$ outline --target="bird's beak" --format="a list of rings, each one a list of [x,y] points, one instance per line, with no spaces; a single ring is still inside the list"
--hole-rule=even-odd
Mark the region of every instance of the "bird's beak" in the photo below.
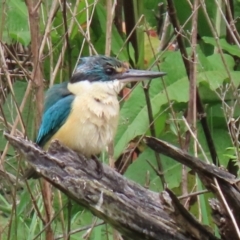
[[[121,74],[118,78],[118,80],[124,83],[132,82],[136,82],[146,80],[148,80],[160,77],[165,75],[167,74],[163,72],[159,72],[149,71],[141,70],[129,69],[129,70]]]

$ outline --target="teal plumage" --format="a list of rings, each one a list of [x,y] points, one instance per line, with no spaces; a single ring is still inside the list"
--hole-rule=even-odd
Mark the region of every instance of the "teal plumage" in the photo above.
[[[103,56],[99,55],[101,56],[88,57],[84,57],[80,59],[77,67],[70,81],[73,83],[81,81],[87,80],[91,82],[100,81],[104,82],[111,81],[117,79],[117,77],[122,75],[113,69],[120,68],[118,69],[123,68],[125,67],[124,63],[120,61],[115,58]]]
[[[44,110],[43,114],[53,105],[63,98],[69,95],[71,95],[71,92],[68,90],[67,85],[68,85],[68,81],[65,81],[65,82],[58,84],[53,85],[52,87],[48,89],[45,95]]]
[[[72,95],[68,95],[61,99],[58,99],[58,101],[52,102],[51,105],[47,105],[46,111],[44,112],[41,125],[39,131],[38,136],[36,142],[39,146],[43,147],[59,129],[64,123],[69,115],[71,110],[71,105],[75,97],[71,94]]]

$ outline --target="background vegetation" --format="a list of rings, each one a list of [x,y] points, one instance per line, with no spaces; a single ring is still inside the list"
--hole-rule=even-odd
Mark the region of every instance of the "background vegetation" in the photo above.
[[[205,160],[226,168],[231,172],[238,176],[239,144],[238,140],[239,130],[239,96],[238,89],[240,82],[239,62],[240,56],[240,37],[238,33],[240,28],[240,2],[231,0],[194,1],[146,0],[139,1],[133,0],[84,0],[69,1],[1,0],[0,10],[0,130],[22,135],[34,140],[41,120],[44,97],[44,90],[56,83],[69,79],[80,56],[100,54],[111,55],[129,63],[132,67],[167,72],[166,78],[153,80],[150,84],[133,86],[130,90],[121,92],[121,114],[118,131],[115,139],[114,156],[118,170],[127,177],[154,191],[162,191],[166,185],[182,198],[183,204],[203,223],[213,227],[208,202],[212,196],[204,190],[202,185],[194,173],[169,158],[156,154],[141,142],[142,136],[151,135],[169,142]],[[118,239],[117,233],[109,226],[94,217],[90,212],[68,200],[64,195],[57,191],[51,192],[46,183],[34,180],[22,183],[19,179],[26,164],[2,136],[0,136],[0,151],[1,155],[0,168],[0,239],[54,239],[95,239]],[[102,161],[108,163],[107,155],[102,153]]]

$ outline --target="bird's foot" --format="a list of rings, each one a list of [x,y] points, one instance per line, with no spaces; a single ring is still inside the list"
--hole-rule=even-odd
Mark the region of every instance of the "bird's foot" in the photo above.
[[[91,158],[96,164],[96,170],[98,174],[97,178],[98,180],[102,179],[103,175],[104,172],[102,163],[101,163],[97,157],[98,156],[92,155]]]

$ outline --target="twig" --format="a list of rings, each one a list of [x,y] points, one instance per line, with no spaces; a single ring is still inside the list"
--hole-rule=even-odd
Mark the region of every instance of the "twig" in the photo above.
[[[153,170],[155,171],[156,175],[158,175],[160,178],[160,180],[163,175],[164,175],[163,172],[159,172],[159,171],[147,158],[146,160]],[[164,185],[163,188],[165,187]]]
[[[181,200],[186,198],[190,198],[194,196],[200,195],[205,193],[209,193],[211,191],[207,190],[202,190],[200,191],[195,192],[191,193],[190,193],[186,195],[179,196],[178,199]]]
[[[71,221],[72,207],[72,202],[70,198],[68,198],[68,204],[67,202],[68,212],[68,218],[67,233],[67,237],[68,235],[67,240],[70,240],[71,230]]]
[[[116,4],[112,4],[112,0],[106,0],[107,22],[106,20],[106,37],[105,50],[105,54],[106,56],[110,56],[111,52],[112,34],[113,15],[113,13],[112,9],[115,9]],[[113,168],[115,167],[114,154],[114,145],[113,140],[110,144],[109,142],[108,149],[109,165]]]
[[[219,1],[214,0],[216,1],[215,2],[218,8],[218,11],[220,11],[220,13],[226,25],[228,32],[231,36],[234,41],[234,42],[240,49],[240,38],[238,34],[238,30],[237,32],[236,27],[232,18],[232,15],[228,5],[229,5],[230,4],[226,2],[226,0],[225,1],[227,6],[228,6],[227,11],[228,15],[232,21],[232,22],[229,23],[226,18],[226,17],[223,12],[221,6],[219,5]]]
[[[197,98],[196,94],[197,90],[197,55],[196,51],[197,41],[197,34],[198,24],[197,26],[198,12],[199,4],[198,0],[194,0],[193,11],[192,23],[191,42],[191,49],[192,47],[191,59],[189,62],[189,68],[190,66],[189,73],[189,99],[187,111],[187,121],[190,126],[195,134],[196,136],[197,132],[196,124],[197,118],[197,111],[196,106]],[[185,195],[189,194],[188,193],[188,180],[187,182],[188,171],[184,165],[182,168],[182,193]],[[189,131],[186,131],[185,138],[186,140],[184,146],[184,150],[188,151],[190,143],[190,136],[191,136]],[[194,156],[197,157],[197,145],[195,139],[194,142]],[[189,205],[185,207],[188,209]],[[187,200],[186,199],[185,203],[189,201]]]
[[[14,134],[15,131],[20,120],[21,128],[22,126],[22,131],[24,134],[25,136],[26,132],[26,129],[21,115],[26,103],[28,95],[30,94],[32,84],[33,83],[29,82],[20,107],[18,107],[15,96],[11,80],[8,72],[6,68],[6,64],[5,59],[3,53],[2,44],[0,44],[0,54],[2,65],[2,67],[5,71],[9,88],[12,95],[17,112],[17,116],[15,120],[10,134]],[[3,169],[3,162],[7,153],[9,147],[9,143],[7,141],[7,143],[2,154],[1,153],[0,168]]]
[[[43,92],[44,88],[43,81],[43,77],[41,69],[41,56],[39,56],[40,39],[39,18],[38,8],[39,8],[41,1],[26,0],[26,3],[28,10],[30,28],[31,40],[31,49],[33,61],[33,69],[32,74],[33,84],[35,88],[36,104],[36,129],[40,126],[43,108],[44,96]]]
[[[231,208],[227,202],[225,197],[224,196],[220,186],[217,180],[218,179],[214,179],[214,181],[216,185],[218,192],[221,197],[221,199],[225,207],[226,208],[229,215],[234,226],[237,233],[239,240],[240,238],[240,232],[238,224],[236,222],[236,218],[234,216]]]
[[[156,119],[164,113],[168,111],[167,110],[170,108],[171,110],[172,106],[172,102],[171,104],[170,102],[168,108],[165,109],[157,115],[153,121],[154,122],[151,122],[146,130],[146,132],[142,134],[142,136],[140,137],[135,145],[135,146],[128,155],[128,156],[124,163],[122,167],[119,171],[119,173],[121,173],[122,174],[126,166],[130,161],[131,154],[136,150],[137,146],[139,146],[140,143],[144,138],[147,132],[150,127],[151,124],[156,121]]]
[[[168,4],[168,11],[169,15],[177,36],[177,40],[180,51],[182,55],[182,59],[185,66],[188,77],[190,77],[190,66],[187,53],[184,44],[181,34],[178,34],[181,30],[176,14],[176,10],[174,5],[173,0],[167,0]],[[208,124],[203,105],[199,94],[197,90],[196,96],[197,102],[197,107],[198,113],[202,116],[201,121],[200,119],[204,131],[206,142],[207,140],[208,148],[209,148],[213,163],[216,165],[219,165],[219,162],[215,146],[212,137]]]
[[[167,41],[167,30],[170,24],[169,17],[169,15],[167,11],[166,14],[163,25],[161,38],[160,41],[159,49],[161,52],[164,48],[164,46],[167,46],[169,41]]]
[[[66,203],[63,207],[62,205],[62,209],[61,207],[56,214],[55,214],[51,220],[51,221],[46,224],[45,224],[44,228],[32,239],[34,240],[38,239],[39,236],[46,230],[47,230],[47,227],[48,229],[50,225],[63,210],[63,209],[66,205]],[[45,239],[49,240],[52,238],[47,238]],[[53,239],[55,239],[54,237]]]
[[[82,237],[84,237],[82,238],[87,240],[90,239],[91,234],[93,230],[96,225],[98,219],[96,216],[93,220],[92,225]]]
[[[88,4],[88,0],[85,0],[86,3],[86,12],[88,17],[88,10],[91,5],[93,5],[92,7],[92,11],[91,15],[89,19],[87,19],[86,34],[87,39],[91,40],[90,31],[90,27],[93,17],[95,10],[95,8],[98,2],[98,0],[95,0],[93,4],[89,5],[87,5]],[[93,47],[95,46],[91,45],[90,46],[91,42],[90,42],[89,46],[89,51],[90,57],[93,53],[96,54],[97,54],[96,50]],[[79,59],[82,54],[86,40],[86,38],[84,38],[82,43],[81,48],[79,52],[78,59]],[[76,69],[78,62],[76,62],[74,69]]]
[[[37,2],[37,0],[25,0],[28,10],[30,28],[31,40],[31,47],[33,66],[32,76],[33,82],[33,86],[35,87],[36,105],[36,115],[35,119],[36,129],[38,129],[40,125],[42,117],[43,106],[44,100],[44,96],[43,89],[44,91],[43,77],[41,69],[41,56],[39,55],[40,41],[39,15],[39,9],[41,2],[41,0]],[[42,190],[43,202],[44,202],[46,218],[45,220],[45,224],[50,222],[52,214],[51,200],[51,194],[52,196],[51,190],[48,183],[44,180],[43,183],[44,186]],[[46,229],[46,238],[50,240],[54,239],[54,234],[52,229],[50,225]]]
[[[184,117],[182,117],[183,121],[184,121],[185,125],[190,133],[192,137],[198,146],[200,150],[203,155],[204,158],[207,163],[210,163],[206,154],[198,140],[195,134],[192,130],[187,121]]]
[[[53,1],[51,7],[49,14],[48,12],[48,16],[47,23],[45,25],[44,33],[41,43],[39,51],[39,55],[42,56],[43,51],[48,37],[51,31],[51,24],[56,13],[58,8],[59,8],[59,1]]]
[[[64,240],[69,240],[69,238],[67,236],[65,225],[64,214],[62,210],[59,214],[60,215],[60,219],[62,230],[64,236]],[[62,196],[60,191],[58,190],[57,189],[58,200],[60,209],[63,209]]]
[[[52,75],[50,81],[50,85],[53,85],[54,82],[60,67],[64,58],[64,57],[66,50],[67,44],[65,40],[62,47],[62,50],[54,69],[52,73]],[[81,0],[77,0],[75,4],[75,6],[73,12],[71,10],[69,6],[67,4],[67,6],[69,10],[72,15],[72,18],[68,28],[68,32],[70,36],[71,33],[73,28],[74,21],[78,21],[74,19],[76,18],[75,16],[77,12],[80,1]]]
[[[122,45],[122,46],[118,52],[119,53],[115,56],[118,57],[121,52],[124,48],[126,44],[127,44],[134,33],[136,29],[140,24],[142,20],[143,18],[144,20],[144,15],[141,15],[139,19],[135,25],[132,29],[130,33],[129,32],[128,36],[125,41]]]
[[[87,230],[92,227],[92,223],[91,225],[88,225],[78,229],[72,230],[70,233],[69,231],[69,236],[76,233]],[[103,221],[100,222],[95,224],[95,227],[100,226],[106,223]],[[59,235],[61,236],[58,236],[54,239],[57,240],[64,238],[64,235]]]
[[[156,134],[154,120],[153,116],[151,103],[149,93],[149,87],[145,86],[143,88],[145,96],[149,119],[151,136],[156,137]],[[163,167],[160,156],[161,155],[156,152],[154,152],[156,160],[158,167],[158,172],[159,172],[163,173]],[[157,176],[159,176],[161,180],[162,185],[163,189],[166,183],[165,179],[164,174],[161,174]]]
[[[105,54],[106,56],[110,56],[111,50],[112,33],[112,28],[113,18],[112,9],[113,7],[112,0],[106,0],[106,9],[107,13],[106,30],[106,37],[105,50]]]
[[[66,43],[66,47],[68,59],[68,69],[69,79],[71,78],[72,72],[72,61],[71,52],[72,50],[70,44],[68,28],[67,21],[67,10],[66,3],[67,5],[66,1],[67,2],[66,0],[62,0],[63,4],[63,9],[62,11],[63,19],[65,34],[64,33]]]

